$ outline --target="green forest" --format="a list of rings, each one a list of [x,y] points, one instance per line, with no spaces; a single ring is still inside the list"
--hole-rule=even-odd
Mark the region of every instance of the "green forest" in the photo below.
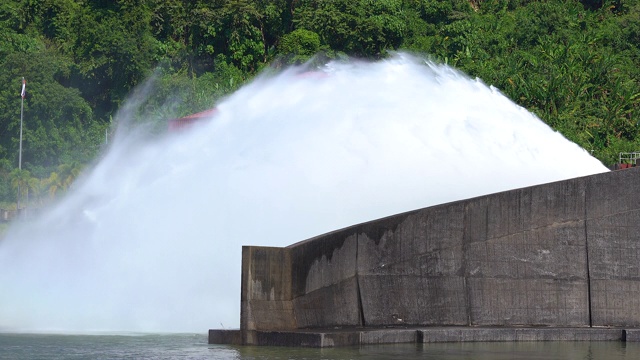
[[[117,111],[133,88],[152,76],[157,89],[144,105],[146,111],[163,120],[211,108],[218,98],[233,91],[262,71],[312,61],[320,63],[337,58],[380,59],[397,50],[411,51],[452,66],[501,90],[504,94],[589,151],[608,166],[615,162],[620,151],[640,151],[639,111],[640,107],[640,0],[525,1],[521,0],[82,0],[2,0],[0,8],[0,207],[15,206],[19,189],[21,201],[42,202],[62,194],[105,144]],[[18,169],[22,77],[25,81],[22,169]],[[159,106],[171,102],[173,106]]]

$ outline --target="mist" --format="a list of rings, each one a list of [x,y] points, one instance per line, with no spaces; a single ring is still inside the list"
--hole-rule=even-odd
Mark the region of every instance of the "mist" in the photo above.
[[[418,208],[500,191],[608,171],[598,160],[491,87],[453,69],[401,53],[380,62],[333,62],[311,73],[298,66],[254,80],[218,104],[215,116],[183,131],[149,138],[140,127],[119,131],[110,148],[65,197],[34,221],[13,224],[0,246],[0,331],[31,332],[205,332],[210,328],[235,328],[239,327],[241,245],[285,246],[332,230]],[[125,125],[135,105],[123,109],[117,122]],[[146,90],[130,100],[130,104],[139,103]]]

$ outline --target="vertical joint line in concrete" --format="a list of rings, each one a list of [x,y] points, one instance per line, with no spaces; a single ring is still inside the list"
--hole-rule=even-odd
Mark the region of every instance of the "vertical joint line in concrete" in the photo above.
[[[465,297],[467,317],[467,326],[472,326],[471,311],[471,305],[469,297],[470,297],[470,293],[466,275],[466,273],[463,277],[463,279],[464,287],[466,295]]]
[[[358,270],[359,266],[358,258],[359,242],[359,233],[356,233],[356,243],[355,266],[355,274],[357,290],[357,296],[359,316],[362,328],[366,326],[363,308],[362,298],[361,293],[359,279],[359,274]]]
[[[583,214],[584,222],[585,250],[586,254],[586,259],[585,257],[586,265],[587,284],[588,300],[588,309],[589,323],[589,327],[593,327],[592,316],[592,303],[591,282],[590,273],[589,250],[588,232],[587,228],[588,220],[587,213],[588,189],[589,183],[585,184],[584,203],[584,216]]]
[[[467,238],[468,228],[468,222],[469,210],[467,205],[465,205],[464,208],[463,224],[462,245],[462,277],[463,283],[466,315],[467,322],[467,326],[472,326],[471,311],[470,291],[467,276],[467,271],[469,239]],[[485,217],[487,212],[485,211]],[[486,225],[485,230],[486,232]]]

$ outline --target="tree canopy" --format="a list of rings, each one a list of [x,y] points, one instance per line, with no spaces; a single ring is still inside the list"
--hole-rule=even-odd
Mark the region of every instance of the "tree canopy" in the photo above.
[[[319,53],[325,59],[346,55],[375,60],[387,56],[389,51],[405,49],[428,55],[436,61],[447,63],[490,84],[609,165],[616,161],[618,152],[640,150],[638,117],[640,108],[640,0],[525,1],[521,0],[204,0],[4,0],[0,5],[0,87],[0,202],[16,201],[17,193],[11,184],[21,184],[21,191],[54,194],[68,186],[75,170],[93,159],[102,144],[112,118],[132,89],[153,74],[160,90],[144,104],[149,111],[163,111],[161,105],[171,100],[177,104],[169,113],[157,113],[159,118],[184,115],[206,109],[217,99],[234,90],[265,67],[305,62]],[[28,117],[23,136],[23,172],[17,171],[20,112],[20,86],[23,75],[27,80],[27,94],[23,104]]]

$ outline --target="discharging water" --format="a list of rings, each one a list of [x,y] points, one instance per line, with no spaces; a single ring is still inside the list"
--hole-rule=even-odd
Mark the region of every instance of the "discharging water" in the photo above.
[[[14,226],[0,245],[0,332],[203,332],[210,328],[239,327],[241,245],[283,246],[342,227],[414,209],[488,193],[606,171],[600,162],[503,96],[499,91],[450,69],[401,54],[376,63],[331,63],[319,73],[305,74],[295,67],[272,77],[261,77],[218,104],[218,115],[187,131],[151,138],[139,135],[141,131],[121,130],[109,150],[64,199],[34,222]],[[123,110],[118,121],[126,125],[129,114]]]
[[[5,334],[0,334],[0,359],[23,360],[96,359],[185,359],[254,360],[270,360],[274,359],[291,360],[307,359],[312,360],[356,359],[405,360],[574,360],[634,360],[640,358],[640,344],[617,342],[527,342],[505,343],[468,343],[404,344],[322,349],[296,348],[207,345],[205,335],[184,334],[180,335],[90,336]]]

